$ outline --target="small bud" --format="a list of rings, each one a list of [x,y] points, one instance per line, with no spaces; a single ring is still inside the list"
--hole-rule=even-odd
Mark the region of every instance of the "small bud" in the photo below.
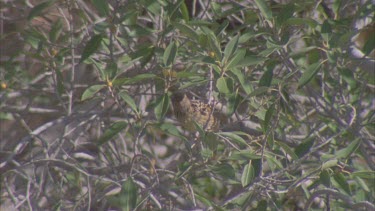
[[[2,82],[1,85],[1,89],[6,89],[7,88],[7,84],[4,82]]]

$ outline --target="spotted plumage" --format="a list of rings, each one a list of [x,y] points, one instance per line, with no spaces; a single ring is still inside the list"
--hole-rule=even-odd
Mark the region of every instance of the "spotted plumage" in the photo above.
[[[217,131],[219,127],[219,120],[217,117],[216,112],[213,112],[212,107],[208,104],[202,102],[198,100],[193,100],[189,99],[185,93],[174,93],[171,97],[175,116],[185,129],[189,131],[195,131],[196,129],[194,122],[201,126],[201,127],[207,131]]]

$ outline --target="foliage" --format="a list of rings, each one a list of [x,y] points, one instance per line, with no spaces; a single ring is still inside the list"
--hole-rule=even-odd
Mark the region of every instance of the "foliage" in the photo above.
[[[374,127],[374,36],[374,5],[369,1],[275,1],[257,0],[251,1],[113,0],[54,0],[40,1],[1,1],[2,22],[0,79],[1,153],[1,210],[44,210],[186,210],[199,209],[222,210],[295,210],[301,209],[366,210],[374,209],[375,186]],[[196,134],[183,130],[172,114],[170,100],[173,83],[204,101],[212,103],[221,115],[221,132],[206,132],[198,124]]]

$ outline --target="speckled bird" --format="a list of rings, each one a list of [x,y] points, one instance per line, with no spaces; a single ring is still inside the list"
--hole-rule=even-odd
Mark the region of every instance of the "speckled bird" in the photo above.
[[[201,126],[204,130],[209,131],[217,131],[219,128],[220,122],[219,124],[219,119],[216,112],[212,110],[212,106],[201,101],[197,100],[193,100],[189,99],[185,93],[181,92],[177,92],[172,95],[171,99],[173,104],[174,114],[178,120],[186,130],[191,131],[195,131],[196,129],[194,122]]]

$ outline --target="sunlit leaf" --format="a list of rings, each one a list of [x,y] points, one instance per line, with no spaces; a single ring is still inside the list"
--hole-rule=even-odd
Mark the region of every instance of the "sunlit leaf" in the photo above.
[[[112,124],[109,128],[105,130],[104,134],[98,139],[97,143],[100,145],[101,145],[107,142],[125,128],[127,127],[127,123],[123,121],[119,121],[121,122],[116,122]]]
[[[342,158],[347,158],[354,152],[356,151],[359,146],[359,145],[361,141],[362,140],[358,138],[354,140],[348,145],[348,146],[343,149],[340,150],[335,153],[335,158],[339,159]]]
[[[338,184],[346,193],[350,195],[351,193],[350,187],[348,183],[347,178],[340,172],[338,172],[334,174],[333,178]]]
[[[238,50],[230,60],[231,61],[228,61],[226,68],[228,69],[232,69],[230,68],[236,67],[236,66],[239,62],[243,60],[243,59],[246,54],[246,50],[244,49],[240,49],[242,50]]]
[[[180,10],[183,18],[186,22],[189,21],[189,12],[185,2],[182,2],[180,6]]]
[[[177,46],[175,42],[171,42],[166,49],[163,56],[163,62],[165,67],[167,67],[173,64],[174,61],[177,53]]]
[[[250,160],[259,159],[262,157],[253,151],[249,150],[242,150],[240,151],[234,151],[230,156],[228,159],[233,160]]]
[[[245,76],[240,69],[236,68],[231,68],[231,70],[230,71],[235,74],[237,78],[241,85],[241,86],[246,93],[247,94],[249,94],[252,90],[252,86],[251,86],[249,81],[247,80],[246,80]]]
[[[233,80],[231,78],[227,77],[221,77],[217,80],[216,85],[217,89],[218,87],[219,92],[226,94],[228,94],[232,92],[233,90]]]
[[[173,23],[173,27],[174,26],[182,32],[182,34],[186,35],[187,36],[191,39],[196,40],[198,39],[198,33],[190,26],[186,24],[180,23]]]
[[[303,73],[298,82],[298,88],[301,88],[309,82],[319,71],[321,66],[321,62],[316,62],[308,67]]]
[[[258,7],[261,12],[261,13],[267,20],[271,20],[272,18],[272,12],[267,4],[267,2],[263,0],[255,0],[255,3],[257,7]]]
[[[164,95],[158,98],[156,102],[156,105],[154,110],[156,118],[159,120],[163,119],[169,108],[169,98],[168,94],[164,94]]]
[[[135,210],[133,209],[135,208],[137,201],[137,195],[138,189],[136,184],[130,176],[123,184],[120,196],[121,197],[123,201],[122,206],[122,210],[127,211]]]
[[[119,93],[119,95],[127,104],[128,105],[130,106],[133,111],[137,113],[139,112],[138,109],[137,104],[136,106],[135,102],[132,97],[128,95],[126,91],[123,91]]]
[[[92,97],[106,85],[103,84],[101,85],[95,85],[91,86],[85,90],[83,94],[82,93],[81,101],[83,101]]]
[[[239,35],[238,35],[234,37],[233,37],[228,43],[225,48],[224,53],[223,63],[226,63],[229,59],[237,50],[238,45]]]
[[[363,171],[357,171],[352,173],[351,175],[354,176],[359,177],[365,179],[369,179],[374,181],[375,179],[375,171],[365,170],[361,170]]]
[[[238,135],[233,132],[218,132],[220,133],[216,133],[218,134],[228,138],[229,140],[237,143],[238,144],[243,145],[241,146],[246,146],[247,144],[247,143],[242,137]]]
[[[252,181],[254,177],[254,169],[252,165],[251,166],[251,162],[248,163],[250,164],[245,165],[244,169],[242,173],[241,179],[241,183],[243,187],[247,186]]]

